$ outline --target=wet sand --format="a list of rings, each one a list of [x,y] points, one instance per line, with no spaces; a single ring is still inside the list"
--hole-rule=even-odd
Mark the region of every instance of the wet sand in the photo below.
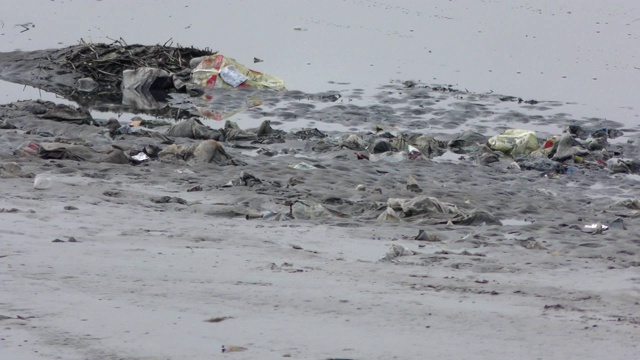
[[[128,135],[109,140],[100,126],[66,124],[3,107],[3,116],[19,129],[2,130],[2,163],[16,162],[21,168],[20,176],[3,179],[1,262],[3,266],[2,321],[3,353],[10,357],[27,359],[142,358],[198,359],[219,356],[221,346],[242,346],[248,350],[226,355],[244,359],[289,357],[304,359],[347,358],[361,359],[416,358],[438,356],[461,358],[509,357],[528,358],[632,358],[638,354],[638,211],[617,203],[636,198],[638,174],[613,174],[605,168],[579,168],[576,172],[546,176],[539,171],[512,170],[500,163],[485,166],[460,156],[390,162],[358,160],[352,150],[322,146],[341,133],[328,133],[326,138],[288,139],[283,143],[257,145],[281,154],[272,157],[241,147],[251,142],[235,141],[222,143],[229,155],[247,165],[233,166],[176,161],[151,161],[141,165],[19,157],[12,154],[26,140],[46,143],[57,137],[77,143],[92,143],[94,151],[105,151],[113,145],[128,150],[154,142],[151,138]],[[378,219],[390,198],[413,198],[420,195],[432,196],[465,212],[487,211],[504,225],[465,226],[448,224],[430,225],[428,214],[389,222]],[[368,126],[364,118],[333,104],[316,115],[343,117],[357,128]],[[316,202],[335,212],[312,215],[288,205],[287,201]],[[620,216],[625,229],[612,226],[600,234],[582,231],[587,224],[610,224]],[[624,134],[625,156],[637,158],[637,133]],[[261,184],[224,187],[243,172],[262,180]],[[429,105],[429,111],[454,118],[459,104]],[[48,174],[53,186],[37,191],[31,174]],[[293,209],[294,219],[256,218],[252,214],[287,214]],[[286,97],[275,104],[280,108],[305,109]],[[441,241],[414,240],[420,228]],[[406,186],[410,174],[423,193],[411,192]],[[288,167],[304,161],[317,167],[308,171]],[[396,245],[403,246],[404,257],[386,255]],[[194,139],[174,138],[180,144],[198,143]],[[278,117],[266,116],[278,130]],[[376,112],[376,108],[363,108],[359,111]],[[474,121],[468,110],[464,118]]]

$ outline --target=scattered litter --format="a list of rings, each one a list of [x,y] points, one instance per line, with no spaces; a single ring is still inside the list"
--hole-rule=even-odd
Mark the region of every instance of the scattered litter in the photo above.
[[[19,148],[15,150],[14,154],[21,157],[37,156],[40,150],[40,145],[35,142],[31,141],[27,141],[29,142],[24,143],[18,147]]]
[[[198,163],[216,163],[219,165],[238,165],[243,163],[229,156],[220,142],[213,140],[205,140],[198,144],[193,144],[186,146],[173,144],[167,147],[158,153],[160,159],[169,161],[172,160],[181,160]]]
[[[397,163],[405,161],[409,159],[408,155],[405,151],[395,152],[389,151],[385,152],[376,154],[370,154],[368,160],[375,162],[382,161],[390,163]]]
[[[38,174],[34,179],[34,189],[40,190],[49,189],[52,185],[53,181],[51,176],[47,174]]]
[[[415,147],[411,145],[408,145],[408,155],[407,155],[410,160],[415,160],[422,156],[422,152]]]
[[[640,160],[629,159],[615,158],[607,160],[606,164],[607,168],[614,173],[619,173],[636,174],[640,173]]]
[[[240,346],[230,345],[224,346],[226,345],[222,345],[221,352],[222,350],[222,353],[236,352],[240,352],[247,351],[248,349],[248,348]]]
[[[242,74],[232,65],[225,66],[220,72],[220,77],[228,84],[235,88],[236,88],[248,80],[248,78]]]
[[[414,240],[423,241],[433,242],[437,242],[441,241],[436,234],[427,234],[425,230],[420,229],[418,234],[414,239]]]
[[[346,215],[334,210],[330,209],[324,205],[314,201],[306,199],[307,200],[298,200],[292,205],[291,210],[292,215],[296,219],[313,219],[326,218],[339,217],[343,218],[350,217]]]
[[[34,174],[27,174],[23,173],[21,166],[14,162],[7,162],[9,163],[0,164],[0,179],[5,178],[31,177]]]
[[[537,138],[534,131],[518,129],[508,129],[501,134],[490,138],[488,141],[489,146],[492,150],[499,151],[511,156],[516,157],[530,154],[533,151],[537,150],[539,146]]]
[[[528,249],[546,250],[547,248],[540,242],[534,239],[530,239],[532,240],[527,240],[527,241],[524,245],[525,248]]]
[[[598,222],[591,224],[585,225],[584,224],[583,231],[595,234],[602,234],[603,231],[608,230],[609,226],[602,224],[602,222]]]
[[[253,175],[249,173],[242,171],[238,178],[234,179],[223,185],[223,187],[244,186],[253,187],[253,186],[262,184],[262,181]]]
[[[183,205],[187,205],[188,203],[186,200],[178,197],[164,196],[160,196],[162,197],[156,197],[151,199],[152,202],[159,204],[173,203],[177,203]]]
[[[68,237],[66,241],[61,239],[57,238],[51,241],[54,243],[63,243],[67,242],[72,243],[76,243],[80,242],[76,240],[75,237]]]
[[[454,153],[461,154],[469,153],[478,150],[481,145],[487,142],[487,137],[479,133],[470,130],[466,130],[455,138],[454,140],[449,141],[448,146]]]
[[[359,152],[355,152],[356,158],[359,160],[370,160],[369,156],[363,154]]]
[[[215,317],[205,320],[205,322],[214,323],[218,323],[229,319],[233,319],[233,317],[229,316],[224,316],[220,317]]]
[[[5,130],[16,129],[16,126],[11,123],[8,119],[0,119],[0,128],[1,130]]]
[[[616,218],[616,219],[609,223],[609,228],[611,229],[626,230],[626,228],[624,224],[624,220],[620,217]]]
[[[301,162],[297,164],[290,164],[289,167],[298,170],[308,170],[317,169],[317,167],[308,163],[304,162]]]
[[[422,192],[422,190],[417,183],[417,182],[413,176],[411,175],[409,175],[406,186],[406,189],[410,191],[418,193]]]
[[[389,142],[388,139],[382,138],[379,139],[375,140],[374,145],[373,143],[371,147],[370,145],[369,151],[373,154],[379,154],[387,152],[390,152],[394,150],[392,146]]]
[[[560,138],[554,145],[552,149],[555,149],[555,152],[552,157],[551,160],[562,162],[570,159],[574,159],[577,157],[581,160],[580,156],[589,154],[589,151],[580,146],[580,145],[574,138],[570,133],[564,133]]]
[[[399,214],[392,208],[391,207],[387,207],[384,212],[381,213],[377,218],[378,221],[390,222],[389,221],[397,222],[401,221]]]
[[[143,152],[139,152],[139,153],[133,156],[131,156],[132,159],[140,163],[150,160],[150,158],[147,154]]]
[[[284,81],[273,76],[249,69],[235,60],[220,54],[205,57],[202,61],[192,72],[190,84],[200,88],[236,88],[242,86],[254,87],[260,89],[285,90]],[[218,74],[222,80],[218,82]]]
[[[96,81],[91,78],[87,77],[83,78],[81,78],[76,81],[76,86],[79,91],[86,92],[91,92],[98,88],[100,86],[99,85]]]
[[[20,27],[24,29],[19,32],[23,33],[30,30],[30,29],[35,28],[35,24],[31,23],[33,22],[28,22],[26,23],[20,24],[16,24],[15,27]],[[4,22],[3,25],[4,27]]]
[[[383,257],[378,260],[381,261],[385,261],[394,262],[398,257],[414,255],[416,253],[401,245],[395,244],[390,247],[390,248],[388,252]]]
[[[191,188],[187,189],[187,192],[193,192],[202,191],[203,189],[204,188],[200,185],[197,185]]]

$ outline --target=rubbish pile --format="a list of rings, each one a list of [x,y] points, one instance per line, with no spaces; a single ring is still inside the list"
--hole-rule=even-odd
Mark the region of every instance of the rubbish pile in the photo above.
[[[55,50],[47,50],[43,61],[42,51],[3,53],[0,79],[36,87],[56,94],[80,104],[82,108],[106,111],[120,111],[134,113],[146,113],[167,118],[185,118],[202,115],[183,111],[167,105],[171,93],[188,93],[193,96],[205,96],[211,98],[211,94],[205,94],[208,90],[226,88],[245,88],[277,90],[285,90],[284,82],[280,79],[248,68],[232,59],[209,49],[161,45],[130,45],[121,39],[110,44],[90,43],[83,40],[77,45]],[[253,100],[247,105],[226,113],[220,118],[226,118],[234,113],[257,104],[260,100]],[[25,67],[37,68],[38,72],[24,72]]]
[[[119,89],[123,83],[123,71],[144,68],[153,68],[161,70],[167,73],[181,74],[188,67],[191,59],[213,54],[212,50],[206,49],[201,50],[191,47],[174,47],[162,45],[150,46],[135,44],[130,46],[121,39],[109,44],[82,42],[78,45],[59,50],[62,54],[60,62],[63,67],[79,72],[85,78],[90,78],[98,84],[98,89]]]
[[[491,137],[467,130],[448,141],[439,140],[425,134],[413,133],[392,134],[388,132],[349,133],[330,136],[316,129],[306,129],[290,133],[272,128],[270,120],[264,120],[259,128],[250,130],[241,129],[235,122],[227,120],[222,128],[214,129],[193,118],[175,123],[167,121],[135,118],[128,124],[122,124],[113,118],[108,121],[93,119],[90,113],[81,108],[39,100],[15,102],[4,107],[35,115],[39,118],[75,126],[101,127],[97,131],[106,143],[132,136],[149,138],[148,144],[160,147],[173,144],[176,138],[187,138],[195,140],[212,140],[220,142],[250,142],[256,145],[282,143],[289,139],[297,139],[313,143],[312,150],[319,153],[347,149],[354,151],[355,159],[373,162],[395,163],[436,160],[445,153],[459,154],[461,160],[484,166],[494,166],[503,167],[512,171],[527,170],[539,171],[545,176],[554,177],[584,169],[592,170],[607,169],[615,173],[640,173],[640,161],[623,157],[623,148],[619,145],[612,145],[607,141],[623,135],[621,131],[613,128],[585,129],[579,126],[570,126],[561,134],[539,139],[533,130],[511,129]],[[18,150],[24,153],[35,151],[45,158],[88,160],[101,159],[94,149],[84,150],[80,148],[81,144],[58,144],[54,141],[43,144],[26,144]],[[204,159],[204,157],[188,155],[201,153],[172,146],[175,155],[182,159]],[[54,135],[52,128],[44,121],[28,131],[48,136]],[[8,128],[19,126],[19,120],[6,117],[2,120]],[[216,162],[241,164],[242,161],[228,162],[228,154],[213,158]],[[303,169],[313,169],[315,165],[302,162],[291,167]],[[410,180],[407,186],[415,192],[420,192],[419,186]],[[271,150],[262,147],[262,153],[269,154]],[[132,149],[134,156],[143,149]],[[153,158],[157,154],[146,154]]]
[[[89,92],[110,89],[121,89],[123,93],[123,104],[142,108],[158,106],[148,99],[156,91],[173,92],[204,92],[204,89],[250,87],[258,89],[285,90],[284,81],[275,77],[248,68],[233,59],[208,49],[202,50],[191,48],[160,46],[127,45],[124,41],[119,40],[109,45],[88,43],[84,42],[77,46],[69,48],[64,55],[62,65],[79,72],[84,76],[79,83],[81,91]],[[95,85],[91,86],[92,81]]]
[[[261,112],[251,112],[263,120],[258,128],[244,129],[227,118],[235,113],[262,104],[261,96],[268,91],[274,104],[282,98],[272,94],[280,91],[293,107],[284,109],[291,117],[308,115],[317,104],[301,102],[308,96],[301,92],[287,92],[281,79],[250,69],[231,58],[208,50],[154,46],[129,45],[120,40],[112,45],[86,43],[51,52],[53,66],[31,80],[44,89],[44,79],[62,67],[72,75],[61,82],[75,96],[97,99],[104,95],[128,109],[172,109],[188,115],[183,121],[135,118],[123,123],[116,119],[94,119],[85,106],[78,107],[39,100],[20,101],[0,106],[0,128],[7,130],[7,139],[12,142],[7,153],[16,157],[154,167],[161,162],[197,169],[212,164],[226,176],[216,184],[192,182],[187,192],[215,188],[241,193],[244,187],[254,195],[273,197],[268,204],[237,201],[233,213],[254,220],[312,220],[343,221],[347,219],[417,225],[502,226],[504,211],[487,203],[481,208],[470,209],[460,201],[454,204],[447,192],[436,193],[425,181],[425,174],[435,162],[451,161],[476,168],[489,167],[506,172],[536,171],[551,179],[585,170],[612,173],[640,173],[640,160],[623,158],[624,146],[608,142],[622,135],[622,131],[609,127],[589,128],[571,125],[560,134],[542,136],[529,129],[509,129],[499,134],[482,134],[468,129],[443,140],[425,133],[399,131],[382,123],[369,131],[350,130],[346,133],[326,133],[314,128],[288,132],[272,128],[270,118],[275,117]],[[358,109],[345,104],[338,93],[316,97],[319,102],[342,101],[329,111],[308,119],[322,121],[324,117],[337,118]],[[590,233],[612,233],[616,226],[624,228],[621,220],[602,219],[577,228]],[[29,176],[10,163],[0,166],[0,177]],[[269,161],[272,173],[262,179],[248,172]],[[368,120],[371,113],[390,114],[390,108],[373,106],[370,113],[360,112],[356,114]],[[212,128],[200,118],[225,119],[224,126]],[[326,184],[330,197],[317,192],[317,184]],[[224,166],[243,167],[232,178]],[[361,171],[362,178],[352,179],[352,170]],[[274,172],[287,174],[288,178],[273,177]],[[332,177],[338,174],[348,174],[338,181]],[[38,181],[39,187],[46,188],[47,181]],[[405,255],[395,250],[389,257]],[[430,238],[422,234],[420,241]]]
[[[614,139],[623,135],[622,131],[613,128],[585,129],[579,126],[568,126],[561,135],[555,135],[546,139],[539,140],[533,131],[515,129],[506,131],[487,140],[489,149],[502,154],[495,154],[494,162],[505,160],[504,154],[509,159],[515,160],[518,167],[524,170],[536,170],[541,171],[550,176],[573,171],[578,168],[598,169],[606,167],[614,172],[636,172],[640,169],[636,166],[637,162],[622,159],[622,147],[609,145],[608,139]]]

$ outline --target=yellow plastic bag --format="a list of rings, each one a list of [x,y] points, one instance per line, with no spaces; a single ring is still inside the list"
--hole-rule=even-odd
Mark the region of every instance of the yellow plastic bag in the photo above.
[[[221,54],[216,54],[204,58],[198,66],[193,70],[191,80],[192,83],[203,88],[225,88],[252,87],[260,89],[268,89],[280,91],[286,90],[284,82],[282,79],[250,69],[234,60]]]

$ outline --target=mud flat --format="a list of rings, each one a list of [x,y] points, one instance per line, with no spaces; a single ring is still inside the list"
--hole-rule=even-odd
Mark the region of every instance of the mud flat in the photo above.
[[[640,311],[638,165],[638,129],[601,118],[575,119],[563,110],[563,103],[492,94],[479,94],[441,85],[404,81],[380,87],[374,99],[365,99],[358,90],[308,94],[300,91],[227,93],[224,104],[241,105],[256,95],[262,102],[227,122],[208,121],[194,110],[207,105],[189,94],[173,94],[166,100],[169,107],[190,115],[185,119],[162,119],[143,111],[129,122],[97,118],[85,109],[34,100],[1,105],[0,156],[3,197],[0,201],[0,282],[0,355],[15,359],[199,359],[226,356],[242,359],[373,359],[437,357],[456,358],[636,358],[639,354]],[[543,149],[548,139],[555,141],[546,154],[510,156],[489,148],[489,138],[512,128],[536,129],[537,143]],[[302,119],[312,126],[294,130],[286,125]],[[254,119],[256,128],[245,128],[239,119]],[[42,82],[57,85],[54,76]]]

